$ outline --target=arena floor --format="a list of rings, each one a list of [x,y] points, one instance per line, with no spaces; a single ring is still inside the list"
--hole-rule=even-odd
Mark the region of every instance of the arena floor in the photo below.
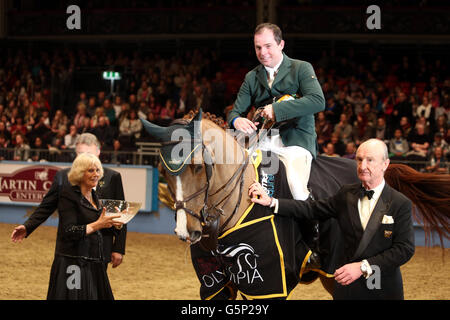
[[[190,261],[189,247],[172,235],[163,235],[129,232],[127,239],[127,251],[122,265],[115,269],[108,268],[112,288],[116,299],[121,300],[168,300],[199,299],[199,283]],[[11,243],[10,236],[15,225],[0,223],[0,251],[3,257],[0,267],[0,300],[10,299],[15,300],[46,299],[50,269],[53,257],[56,234],[56,227],[41,226],[29,238],[18,244]],[[450,249],[430,248],[417,247],[414,257],[402,269],[406,299],[441,299],[448,300],[450,296],[449,257]],[[290,299],[299,300],[322,300],[331,299],[330,295],[323,289],[319,280],[311,284],[297,286]]]

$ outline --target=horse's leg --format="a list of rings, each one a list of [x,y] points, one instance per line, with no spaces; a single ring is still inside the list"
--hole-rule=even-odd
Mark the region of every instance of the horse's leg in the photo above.
[[[334,281],[335,281],[334,278],[330,278],[319,274],[320,280],[323,286],[327,291],[330,295],[333,295]]]

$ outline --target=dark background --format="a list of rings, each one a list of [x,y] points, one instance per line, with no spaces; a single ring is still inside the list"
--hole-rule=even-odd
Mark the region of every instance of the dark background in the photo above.
[[[439,107],[446,109],[447,124],[442,128],[436,127],[434,114],[428,119],[427,138],[431,145],[435,133],[442,132],[444,140],[450,141],[448,125],[450,102],[450,77],[448,71],[450,52],[450,13],[448,1],[432,0],[354,1],[310,0],[207,0],[129,1],[109,0],[53,1],[5,0],[0,3],[0,104],[6,105],[12,99],[19,104],[17,79],[24,88],[29,78],[33,80],[33,90],[28,90],[31,103],[35,92],[43,92],[52,118],[57,110],[62,110],[71,120],[75,116],[82,91],[92,98],[102,91],[111,99],[118,95],[127,103],[130,95],[136,92],[146,80],[156,94],[156,107],[149,106],[157,120],[150,120],[166,124],[170,119],[160,119],[160,111],[169,99],[175,102],[175,109],[179,107],[182,88],[174,84],[176,74],[170,74],[159,64],[177,61],[192,79],[188,86],[187,111],[196,100],[195,85],[208,94],[208,104],[203,110],[225,117],[227,109],[234,101],[245,74],[258,64],[253,47],[253,30],[259,22],[273,22],[281,27],[286,44],[284,50],[288,56],[312,63],[324,90],[328,107],[338,101],[338,108],[333,116],[326,116],[333,126],[337,124],[340,114],[358,90],[369,101],[377,118],[384,118],[388,127],[382,139],[388,142],[398,124],[400,116],[394,116],[392,111],[399,107],[398,97],[401,91],[417,102],[414,111],[422,102],[423,96],[434,97],[433,112]],[[377,4],[381,10],[381,30],[369,30],[366,25],[368,5]],[[73,3],[81,8],[81,30],[69,30],[65,23],[70,16],[65,9]],[[114,139],[120,137],[119,120],[111,117],[112,134],[105,134],[105,149],[112,149]],[[105,69],[122,72],[122,79],[115,82],[114,93],[110,96],[110,83],[100,76]],[[412,129],[420,115],[413,116],[406,106]],[[349,122],[354,125],[359,108],[353,104],[353,114]],[[169,93],[157,93],[161,79]],[[337,101],[340,93],[346,94],[346,100]],[[35,135],[30,134],[28,138],[32,148]],[[328,138],[319,143],[322,152]],[[405,138],[412,142],[410,133],[404,132]],[[222,80],[217,80],[218,71],[222,74]],[[376,124],[372,120],[372,129],[376,131]],[[377,102],[371,99],[375,91]],[[175,118],[184,114],[176,111]],[[134,147],[134,140],[127,146]]]

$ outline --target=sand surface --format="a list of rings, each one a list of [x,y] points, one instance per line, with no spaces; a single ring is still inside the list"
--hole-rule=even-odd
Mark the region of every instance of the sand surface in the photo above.
[[[173,235],[160,235],[128,232],[126,253],[122,265],[114,269],[107,267],[113,291],[116,299],[139,300],[154,299],[167,300],[199,299],[199,283],[190,260],[190,253],[188,245],[180,241]],[[32,235],[21,243],[15,244],[11,242],[10,236],[15,225],[0,223],[0,251],[3,257],[0,267],[0,300],[11,299],[17,300],[28,299],[46,299],[50,269],[53,258],[56,235],[56,227],[40,226]],[[402,267],[405,295],[405,299],[450,299],[449,257],[450,249],[430,248],[417,247],[414,257]],[[318,280],[309,285],[297,285],[290,299],[299,300],[325,300],[331,298]]]

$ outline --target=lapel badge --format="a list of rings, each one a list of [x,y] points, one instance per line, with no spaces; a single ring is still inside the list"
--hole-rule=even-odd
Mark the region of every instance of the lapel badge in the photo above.
[[[392,231],[386,230],[384,232],[384,237],[387,238],[391,238],[392,234]]]
[[[98,186],[101,188],[104,186],[105,182],[104,180],[100,180],[98,183]]]

